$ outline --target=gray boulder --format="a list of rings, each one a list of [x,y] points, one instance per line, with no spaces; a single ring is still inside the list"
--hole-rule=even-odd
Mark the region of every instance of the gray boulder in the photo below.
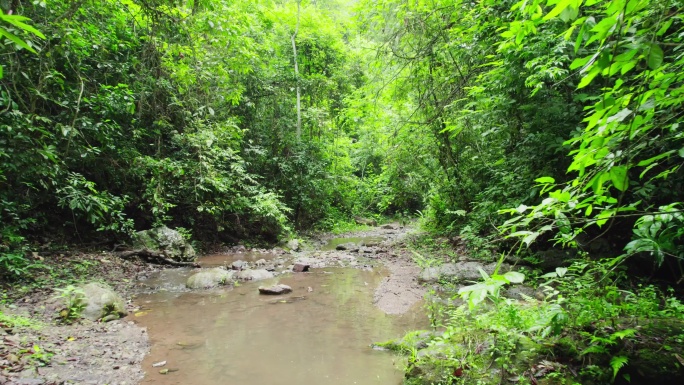
[[[355,222],[360,225],[373,226],[377,226],[377,221],[373,219],[369,219],[360,217],[354,217]]]
[[[301,249],[301,245],[299,240],[297,239],[292,239],[287,242],[286,247],[292,251],[298,251]]]
[[[432,266],[434,267],[427,267],[423,269],[418,277],[418,281],[425,283],[433,283],[437,282],[440,278],[440,267],[436,267]]]
[[[484,263],[470,261],[465,262],[451,263],[446,263],[440,266],[434,267],[428,267],[423,270],[418,278],[420,282],[433,283],[441,279],[447,280],[456,283],[465,283],[473,281],[481,281],[482,277],[479,271],[481,267],[487,274],[491,275],[496,267],[496,263],[482,264]],[[504,263],[500,266],[498,274],[501,274],[510,271],[510,265]]]
[[[309,264],[299,263],[295,263],[292,270],[295,272],[304,272],[309,271],[310,266]]]
[[[194,262],[197,257],[196,253],[192,246],[187,242],[180,233],[165,226],[160,227],[135,233],[133,237],[133,247],[147,249],[165,254],[170,258],[176,261],[183,262]]]
[[[292,292],[292,290],[290,286],[282,284],[278,284],[278,285],[269,286],[269,287],[260,286],[258,289],[260,294],[271,295],[277,295],[286,294]]]
[[[110,288],[103,284],[94,282],[82,285],[78,288],[82,291],[78,295],[80,301],[84,306],[81,315],[84,318],[94,321],[101,319],[111,320],[120,318],[127,315],[125,304],[121,296],[120,296]]]
[[[232,282],[234,272],[219,268],[213,268],[211,269],[203,270],[189,277],[186,283],[186,287],[193,289],[206,289],[228,284]]]
[[[299,264],[308,265],[312,268],[319,267],[323,267],[321,266],[320,265],[321,261],[315,258],[311,257],[303,257],[296,259],[293,264]]]
[[[346,243],[340,244],[336,246],[336,250],[344,251],[357,252],[358,252],[360,248],[357,244],[350,242]]]
[[[501,294],[503,297],[519,300],[523,300],[527,297],[536,298],[534,299],[543,300],[545,295],[542,289],[535,289],[529,286],[523,285],[513,285],[515,286],[508,287],[503,290]]]
[[[263,269],[256,269],[254,270],[250,269],[239,271],[236,275],[237,278],[243,281],[256,281],[268,279],[275,277],[273,273],[267,270]]]

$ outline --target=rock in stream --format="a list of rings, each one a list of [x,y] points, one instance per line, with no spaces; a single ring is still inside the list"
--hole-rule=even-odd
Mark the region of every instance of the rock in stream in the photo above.
[[[207,269],[194,274],[187,279],[186,286],[191,289],[207,289],[231,283],[233,279],[234,273],[233,271],[229,271],[222,268],[213,268],[211,269]]]
[[[260,294],[271,295],[278,295],[290,293],[292,292],[292,288],[290,286],[282,284],[278,284],[278,285],[269,286],[269,287],[260,286],[258,289]]]

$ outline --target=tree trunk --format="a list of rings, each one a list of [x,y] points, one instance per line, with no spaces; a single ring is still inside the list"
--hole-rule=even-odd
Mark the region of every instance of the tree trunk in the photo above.
[[[297,119],[296,135],[298,143],[301,139],[301,96],[299,80],[298,60],[297,58],[296,37],[298,32],[300,21],[300,10],[301,0],[297,0],[297,20],[296,27],[294,33],[291,37],[292,44],[294,57],[294,65],[296,85],[296,94],[297,100],[296,104],[297,114]]]

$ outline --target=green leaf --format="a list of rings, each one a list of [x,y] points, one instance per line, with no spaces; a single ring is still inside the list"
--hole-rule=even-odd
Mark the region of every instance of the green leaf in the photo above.
[[[561,14],[560,15],[560,19],[563,21],[568,22],[573,20],[576,19],[579,13],[579,8],[573,7],[574,6],[570,6],[566,8],[565,8]]]
[[[540,234],[539,232],[532,232],[532,233],[523,238],[522,242],[529,246],[533,243]]]
[[[511,271],[508,272],[504,274],[504,276],[510,283],[521,283],[525,280],[525,275],[519,272]]]
[[[664,58],[664,54],[661,48],[656,44],[651,44],[650,47],[647,59],[648,66],[653,70],[659,68],[662,64]]]
[[[529,207],[525,205],[522,205],[518,206],[515,210],[519,213],[524,213],[528,208]]]
[[[630,115],[633,111],[627,108],[624,108],[624,109],[615,114],[611,116],[607,119],[607,122],[611,122],[616,121],[621,122]]]
[[[585,87],[590,84],[595,77],[601,72],[601,68],[598,67],[600,66],[595,66],[591,68],[591,69],[587,74],[582,77],[582,79],[576,89],[580,89]]]
[[[634,337],[637,331],[636,329],[624,329],[614,332],[611,336],[611,340],[615,340],[616,338],[623,339],[627,337]]]
[[[591,345],[580,353],[580,355],[584,355],[592,353],[603,354],[604,354],[608,353],[608,349],[605,347],[601,345]]]
[[[570,4],[571,0],[561,0],[542,20],[547,21],[561,14]]]
[[[577,26],[578,25],[573,25],[567,30],[566,31],[564,35],[564,40],[569,41],[573,33]]]
[[[610,365],[612,367],[613,371],[613,379],[615,379],[617,374],[620,369],[628,363],[628,358],[625,356],[615,356],[611,358]]]
[[[574,60],[573,61],[570,65],[570,69],[576,69],[582,67],[581,71],[583,71],[594,63],[599,57],[603,51],[602,50],[598,50],[595,54],[581,58],[578,58]]]
[[[656,36],[662,36],[666,32],[673,22],[674,19],[670,18],[670,19],[664,22],[661,28],[657,31]]]
[[[546,177],[542,177],[535,179],[535,182],[542,184],[553,183],[555,183],[555,179],[551,177],[545,176]]]
[[[21,20],[31,20],[28,18],[23,17],[19,18],[18,16],[12,17],[7,17],[12,15],[5,15],[3,20],[27,32],[29,32],[45,40],[45,36],[39,31],[30,25],[21,22]]]
[[[584,34],[586,31],[586,23],[585,23],[580,27],[574,46],[574,53],[577,54],[583,40]],[[588,17],[587,22],[590,21]]]
[[[37,52],[25,42],[18,37],[0,27],[0,35],[4,36],[22,48],[24,48],[33,53]]]
[[[532,234],[535,234],[531,231],[518,231],[510,234],[508,237],[517,237],[528,236]]]
[[[672,151],[667,151],[663,153],[648,159],[641,161],[637,164],[637,166],[642,167],[647,166],[654,162],[666,157],[668,157],[674,153],[674,150],[670,150]]]
[[[615,188],[622,192],[626,191],[628,187],[629,183],[627,172],[628,172],[628,166],[616,166],[611,168],[609,172],[612,183]]]
[[[636,66],[637,62],[636,60],[633,60],[628,62],[621,67],[620,73],[623,75],[625,74]]]

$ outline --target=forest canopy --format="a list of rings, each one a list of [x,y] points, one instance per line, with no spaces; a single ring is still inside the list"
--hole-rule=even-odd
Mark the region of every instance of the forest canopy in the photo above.
[[[6,264],[17,263],[29,245],[125,239],[133,231],[163,225],[182,229],[202,242],[232,242],[252,236],[274,241],[300,229],[327,229],[358,216],[419,216],[427,229],[461,237],[476,249],[488,250],[502,247],[543,248],[555,244],[583,247],[596,240],[608,240],[618,256],[649,255],[657,265],[668,264],[681,275],[682,241],[682,162],[683,34],[680,1],[615,0],[475,1],[442,0],[322,1],[124,0],[34,1],[0,0],[1,67],[0,92],[0,257]]]

